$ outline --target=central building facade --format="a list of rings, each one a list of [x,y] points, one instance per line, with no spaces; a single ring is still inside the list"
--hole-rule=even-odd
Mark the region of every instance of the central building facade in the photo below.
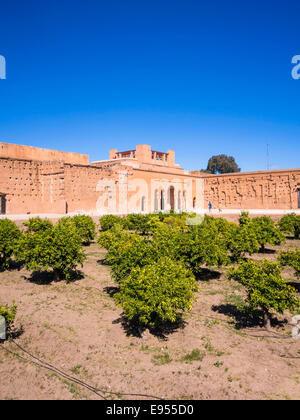
[[[137,145],[135,149],[121,152],[115,149],[110,150],[109,159],[90,163],[87,155],[62,152],[0,142],[0,197],[1,211],[2,215],[45,214],[66,214],[80,212],[95,214],[111,214],[146,213],[158,211],[193,211],[200,212],[207,208],[210,201],[213,209],[228,210],[254,209],[269,210],[295,210],[300,208],[300,169],[235,173],[216,175],[207,174],[200,171],[186,171],[175,162],[175,153],[171,150],[164,152],[152,150],[150,146],[145,144]]]

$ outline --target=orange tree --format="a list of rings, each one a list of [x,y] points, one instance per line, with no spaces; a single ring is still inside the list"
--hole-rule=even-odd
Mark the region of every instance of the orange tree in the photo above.
[[[21,237],[21,230],[17,227],[15,223],[8,219],[2,219],[0,222],[0,269],[5,269],[9,268],[11,258],[14,252],[18,242]]]
[[[191,310],[197,288],[195,279],[192,273],[180,262],[176,262],[167,257],[162,257],[157,261],[143,267],[137,267],[133,268],[128,276],[123,281],[120,288],[120,292],[115,295],[116,302],[122,307],[125,315],[128,319],[143,326],[159,326],[166,322],[175,322],[179,320],[185,312]]]
[[[296,295],[296,290],[292,287],[288,285],[286,281],[282,278],[279,264],[270,262],[266,260],[259,262],[248,261],[239,263],[238,268],[231,268],[229,271],[229,278],[241,283],[245,287],[247,295],[246,302],[250,311],[253,311],[258,308],[262,310],[263,314],[265,327],[269,330],[271,317],[270,311],[273,310],[281,314],[286,310],[293,310],[299,308],[300,302]]]

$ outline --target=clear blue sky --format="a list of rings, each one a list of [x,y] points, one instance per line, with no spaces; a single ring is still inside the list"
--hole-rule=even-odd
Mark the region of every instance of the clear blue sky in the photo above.
[[[291,79],[292,57],[300,52],[300,0],[203,1],[199,0],[105,0],[14,0],[0,3],[0,54],[7,58],[7,80],[0,80],[0,141],[89,154],[91,160],[108,159],[108,149],[128,150],[140,143],[150,144],[154,150],[175,149],[177,162],[187,169],[204,169],[210,156],[222,153],[233,155],[242,170],[262,170],[267,168],[266,145],[270,145],[270,166],[275,169],[300,167],[300,80]]]

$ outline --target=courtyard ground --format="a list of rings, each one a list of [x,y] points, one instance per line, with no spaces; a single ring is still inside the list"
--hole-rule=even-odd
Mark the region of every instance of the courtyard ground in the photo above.
[[[138,331],[132,331],[122,316],[122,310],[115,303],[112,296],[117,287],[110,277],[110,268],[102,264],[106,252],[93,243],[85,249],[88,257],[82,269],[82,276],[68,284],[64,282],[51,282],[50,276],[33,276],[23,268],[0,272],[0,295],[2,303],[16,303],[18,307],[16,322],[19,332],[13,341],[0,344],[0,399],[127,399],[151,399],[155,397],[167,399],[300,399],[300,341],[291,337],[291,316],[287,313],[274,320],[272,331],[268,333],[256,320],[248,321],[237,308],[244,294],[240,285],[227,279],[223,270],[207,271],[198,282],[199,290],[193,310],[185,317],[185,322],[172,330],[144,331],[141,338]],[[267,254],[256,254],[255,259],[267,258],[275,261],[279,249],[300,246],[300,241],[288,240],[282,247],[269,247]],[[285,277],[299,286],[292,270],[283,271]]]

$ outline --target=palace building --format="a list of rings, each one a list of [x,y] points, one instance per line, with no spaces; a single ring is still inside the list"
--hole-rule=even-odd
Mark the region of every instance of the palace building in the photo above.
[[[212,175],[197,171],[186,171],[175,162],[175,153],[171,150],[164,152],[151,150],[149,145],[137,145],[135,149],[121,152],[115,149],[110,150],[108,160],[89,162],[88,155],[51,150],[0,142],[0,194],[1,214],[13,215],[34,214],[65,214],[79,212],[94,214],[112,214],[145,213],[157,211],[193,211],[200,212],[207,208],[210,201],[213,209],[228,210],[254,209],[269,210],[295,210],[300,208],[300,169],[293,169],[234,173],[218,175]]]

